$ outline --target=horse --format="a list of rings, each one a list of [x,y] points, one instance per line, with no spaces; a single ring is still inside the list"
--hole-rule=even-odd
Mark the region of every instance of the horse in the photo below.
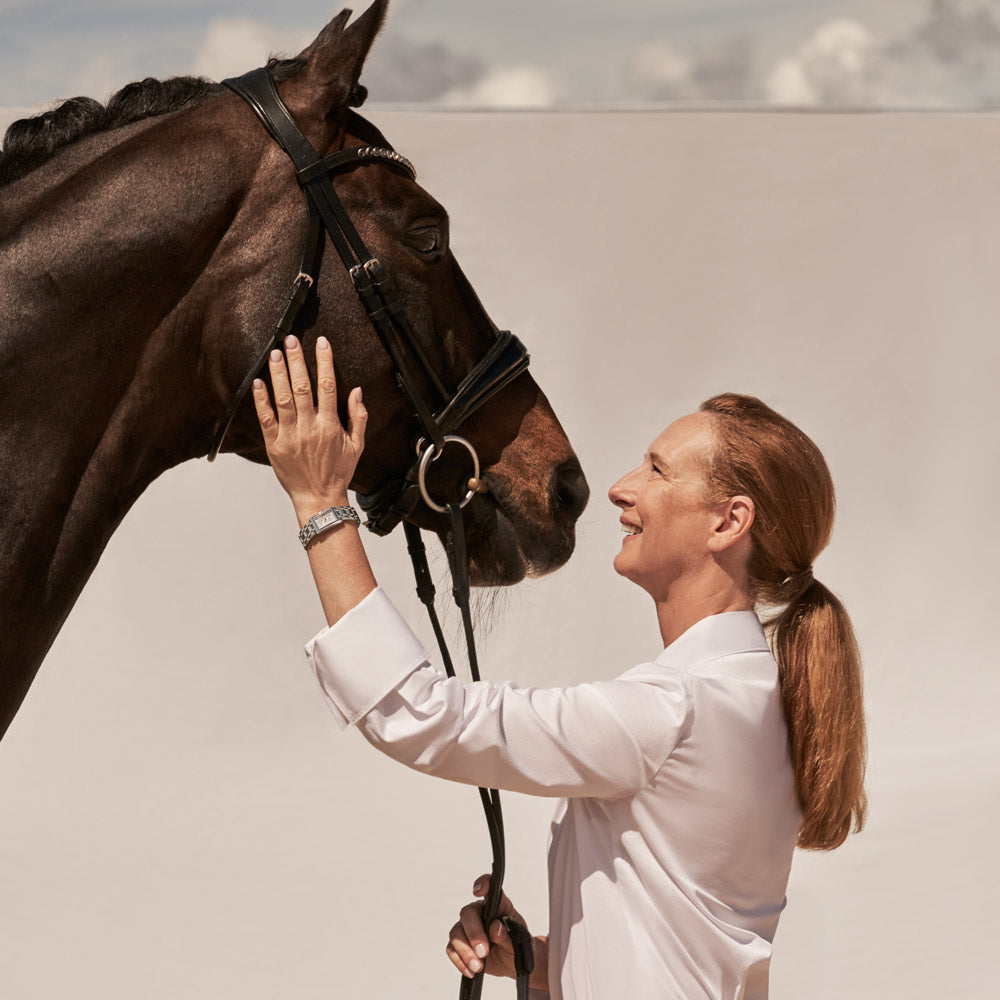
[[[0,536],[4,558],[0,573],[0,737],[7,730],[51,644],[124,515],[155,477],[179,463],[207,455],[282,306],[301,257],[308,212],[292,164],[237,93],[207,80],[181,77],[130,84],[103,105],[82,97],[9,128],[0,160],[0,280],[5,308],[0,322]],[[551,571],[568,560],[589,490],[574,451],[543,393],[528,373],[520,374],[463,425],[463,435],[475,444],[483,470],[464,519],[471,581],[480,586],[507,585]],[[388,162],[345,171],[334,177],[336,190],[362,238],[390,271],[423,351],[442,382],[453,390],[499,336],[450,249],[447,212],[406,173]],[[341,399],[360,384],[371,415],[366,449],[351,487],[370,494],[411,465],[418,428],[412,407],[395,382],[393,361],[375,335],[346,270],[330,254],[293,328],[310,357],[321,334],[332,342]],[[385,18],[388,0],[377,0],[356,20],[342,10],[295,59],[272,59],[268,66],[283,102],[319,155],[363,145],[391,148],[379,130],[355,110],[365,96],[359,80],[366,56]],[[245,398],[233,414],[222,449],[261,464],[267,460],[252,404]],[[435,489],[455,491],[468,475],[467,463],[449,448],[434,467]],[[407,520],[444,535],[443,517],[421,505]]]

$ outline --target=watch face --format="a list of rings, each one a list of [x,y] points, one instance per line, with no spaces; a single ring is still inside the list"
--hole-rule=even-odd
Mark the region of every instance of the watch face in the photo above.
[[[330,510],[318,515],[314,518],[315,524],[317,529],[322,529],[339,520],[338,515],[332,510]]]

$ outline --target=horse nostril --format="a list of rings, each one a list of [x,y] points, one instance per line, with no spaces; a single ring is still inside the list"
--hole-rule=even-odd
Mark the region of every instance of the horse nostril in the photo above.
[[[560,508],[568,512],[574,519],[578,518],[585,508],[589,498],[589,487],[577,460],[575,458],[563,463],[557,467],[554,473],[551,487],[555,502]]]

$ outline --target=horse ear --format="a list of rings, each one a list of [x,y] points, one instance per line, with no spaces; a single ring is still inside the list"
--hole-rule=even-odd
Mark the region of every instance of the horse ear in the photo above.
[[[309,61],[319,49],[335,40],[343,31],[353,12],[349,9],[344,9],[329,22],[315,39],[298,55],[298,59]]]
[[[298,57],[307,63],[289,82],[287,101],[289,107],[307,116],[329,120],[340,110],[349,104],[369,50],[384,21],[389,0],[376,0],[369,8],[350,25],[346,26],[351,14],[351,10],[344,10],[331,21]]]

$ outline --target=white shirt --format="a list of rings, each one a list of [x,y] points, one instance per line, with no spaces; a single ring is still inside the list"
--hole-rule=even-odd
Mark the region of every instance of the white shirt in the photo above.
[[[766,998],[771,945],[781,910],[800,822],[775,662],[754,612],[734,612],[702,619],[654,659],[612,680],[561,688],[519,688],[509,683],[462,684],[430,667],[426,651],[380,589],[307,644],[307,653],[339,724],[356,725],[374,746],[410,767],[451,780],[560,799],[549,848],[549,978],[552,1000],[762,1000]]]

